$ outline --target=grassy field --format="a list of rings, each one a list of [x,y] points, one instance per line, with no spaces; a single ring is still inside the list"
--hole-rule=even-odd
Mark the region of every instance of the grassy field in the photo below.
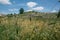
[[[44,13],[46,14],[42,13],[44,14],[40,13],[28,13],[30,14],[25,13],[25,14],[18,15],[10,17],[4,16],[6,17],[0,17],[0,40],[60,40],[60,18],[57,19],[56,16],[56,14],[50,14],[46,13],[48,14]]]

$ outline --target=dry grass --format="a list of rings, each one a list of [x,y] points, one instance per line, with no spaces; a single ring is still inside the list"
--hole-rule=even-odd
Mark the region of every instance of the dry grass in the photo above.
[[[35,19],[32,17],[32,20],[30,21],[29,18],[26,18],[26,17],[25,18],[24,17],[11,17],[12,18],[4,17],[4,18],[0,18],[0,40],[60,40],[60,21],[59,20],[55,20],[55,19],[45,19],[45,18],[38,18],[37,19],[35,18]],[[17,34],[17,31],[18,31],[18,34]],[[55,21],[56,21],[56,22]],[[55,23],[54,22],[55,22]]]

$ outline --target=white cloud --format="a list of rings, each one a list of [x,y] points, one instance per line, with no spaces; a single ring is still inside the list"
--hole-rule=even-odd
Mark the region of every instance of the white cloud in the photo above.
[[[31,11],[35,10],[36,11],[40,11],[44,9],[44,7],[37,7],[33,8],[29,10],[26,11]]]
[[[58,12],[56,10],[52,10],[51,12]]]
[[[33,7],[37,5],[37,3],[33,2],[28,2],[27,5],[29,7]]]
[[[10,11],[17,11],[19,10],[14,8],[12,9],[7,9]]]
[[[43,7],[37,7],[33,8],[33,10],[43,10],[45,8]]]
[[[26,12],[30,11],[34,11],[32,10],[26,10]]]
[[[0,0],[0,3],[3,4],[13,4],[9,1],[11,0]]]

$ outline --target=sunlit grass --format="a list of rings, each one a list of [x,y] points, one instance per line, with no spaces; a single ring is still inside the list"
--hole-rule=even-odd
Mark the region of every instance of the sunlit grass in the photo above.
[[[9,17],[0,18],[0,40],[60,40],[60,20],[59,22],[60,19],[55,20],[57,19],[56,18],[52,19],[54,18],[39,18],[35,17],[37,18],[33,17],[32,16],[31,22],[29,18],[30,17],[26,17],[22,16],[21,17],[19,16],[17,17],[13,17],[7,18]],[[18,30],[18,34],[17,32]]]

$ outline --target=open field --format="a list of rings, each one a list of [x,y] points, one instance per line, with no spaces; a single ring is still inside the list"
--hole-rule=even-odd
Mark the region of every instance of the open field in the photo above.
[[[37,14],[36,13],[31,13],[31,14],[28,13],[29,14],[25,13],[26,14],[16,15],[11,17],[7,17],[6,15],[5,17],[0,17],[0,40],[60,40],[60,18],[59,18],[58,19],[56,18],[56,14],[44,14],[44,13],[41,14],[41,13],[37,13]],[[26,15],[27,14],[27,15]]]

